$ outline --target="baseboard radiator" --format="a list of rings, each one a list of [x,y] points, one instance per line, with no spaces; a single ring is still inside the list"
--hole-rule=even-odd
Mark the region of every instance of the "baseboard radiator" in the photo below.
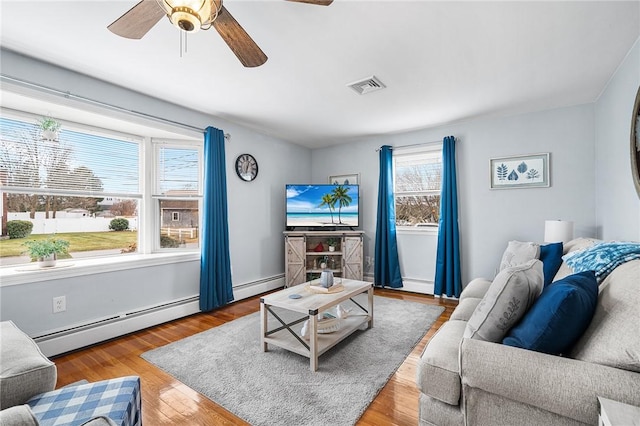
[[[434,281],[417,278],[403,277],[403,287],[398,289],[399,290],[417,293],[433,295],[434,293]],[[365,281],[374,282],[374,274],[367,274],[363,277]]]
[[[89,322],[69,326],[62,329],[52,330],[37,336],[32,336],[44,354],[49,357],[72,351],[150,327],[200,312],[198,295],[192,296],[134,310],[96,319]],[[284,274],[274,276],[239,285],[233,288],[235,301],[240,300],[284,286]]]

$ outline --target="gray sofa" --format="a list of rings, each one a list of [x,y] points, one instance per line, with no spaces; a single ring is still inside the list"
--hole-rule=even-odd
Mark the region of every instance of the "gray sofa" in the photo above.
[[[57,371],[55,364],[42,354],[37,344],[11,321],[2,321],[0,327],[0,426],[11,426],[65,425],[74,426],[141,426],[141,416],[140,378],[136,376],[130,376],[90,383],[84,382],[68,386],[55,390]]]
[[[417,384],[420,391],[419,412],[419,425],[569,425],[598,424],[598,396],[640,407],[640,335],[638,329],[640,322],[640,259],[626,262],[615,268],[599,285],[595,313],[588,326],[568,355],[562,357],[481,340],[464,337],[468,321],[493,283],[484,279],[475,279],[467,285],[461,295],[459,303],[449,319],[429,341],[418,364]],[[564,254],[584,249],[598,241],[589,239],[577,239],[565,244]],[[554,278],[554,282],[571,274],[572,270],[564,261]]]

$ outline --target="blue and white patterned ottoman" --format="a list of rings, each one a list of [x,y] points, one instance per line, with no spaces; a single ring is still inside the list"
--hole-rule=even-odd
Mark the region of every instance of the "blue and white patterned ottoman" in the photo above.
[[[111,419],[119,426],[142,426],[140,383],[139,376],[127,376],[93,383],[65,387],[37,395],[31,398],[27,402],[41,426],[77,426],[97,416],[105,416]]]

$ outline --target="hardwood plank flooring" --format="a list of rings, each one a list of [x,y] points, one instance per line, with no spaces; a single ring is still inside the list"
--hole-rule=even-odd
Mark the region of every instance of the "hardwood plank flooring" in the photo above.
[[[58,375],[57,388],[82,379],[95,381],[128,375],[137,375],[141,377],[142,389],[143,422],[146,426],[167,425],[244,425],[248,424],[220,406],[139,357],[144,352],[184,338],[258,311],[260,295],[230,304],[211,313],[201,313],[149,328],[112,340],[53,358],[57,366]],[[416,368],[419,357],[427,342],[443,323],[448,320],[457,302],[431,296],[386,289],[375,289],[375,295],[446,307],[443,313],[370,405],[357,422],[358,426],[413,425],[418,424],[418,390],[415,383]]]

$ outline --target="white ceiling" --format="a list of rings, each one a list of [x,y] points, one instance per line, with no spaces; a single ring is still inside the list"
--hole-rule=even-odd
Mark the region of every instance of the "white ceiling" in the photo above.
[[[275,0],[228,0],[223,4],[270,58],[259,68],[244,68],[213,29],[188,36],[188,51],[181,56],[179,32],[164,18],[140,41],[119,38],[105,27],[135,4],[136,0],[98,1],[0,1],[1,46],[249,127],[260,132],[312,148],[331,145],[362,136],[401,132],[483,116],[510,114],[594,102],[640,34],[640,1],[523,1],[497,2],[336,0],[328,7]],[[360,96],[345,85],[375,74],[388,88]],[[10,100],[3,97],[3,106],[11,107]]]

